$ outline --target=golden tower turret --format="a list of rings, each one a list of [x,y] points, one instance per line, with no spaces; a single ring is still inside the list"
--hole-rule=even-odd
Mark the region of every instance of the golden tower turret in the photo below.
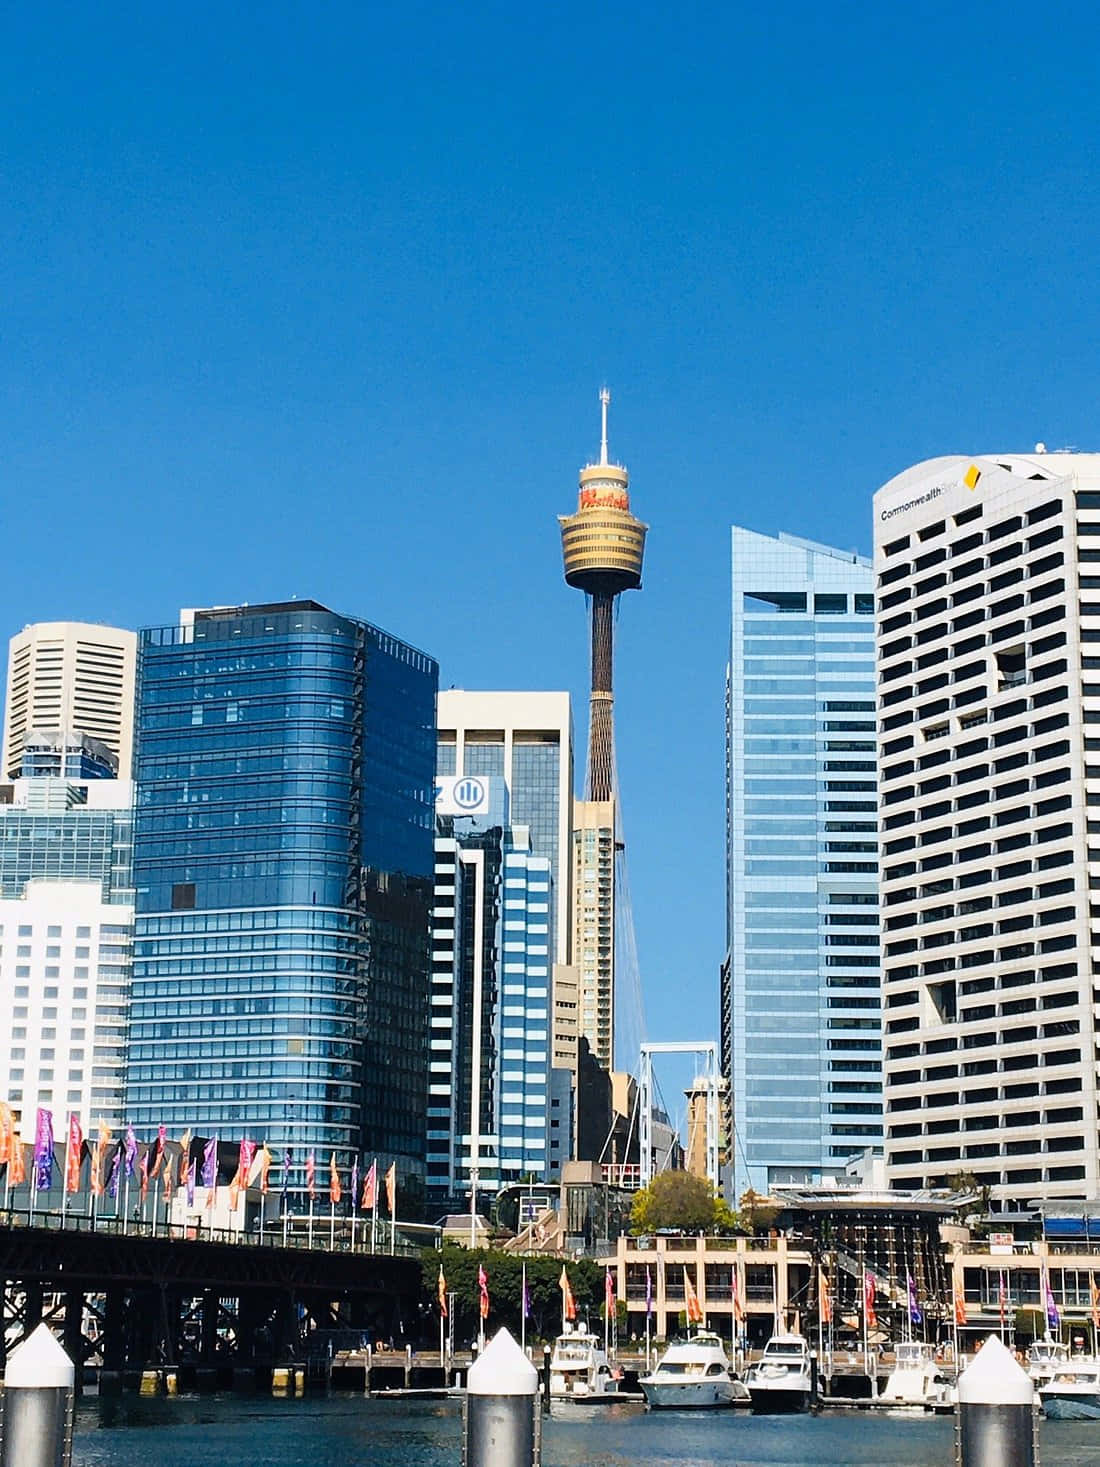
[[[607,800],[613,796],[613,630],[615,598],[625,590],[640,588],[647,526],[630,512],[628,470],[607,460],[607,416],[610,394],[605,387],[600,393],[602,430],[599,462],[580,470],[578,508],[574,515],[560,517],[565,578],[569,585],[582,589],[590,597],[591,656],[590,730],[586,774],[586,799]]]

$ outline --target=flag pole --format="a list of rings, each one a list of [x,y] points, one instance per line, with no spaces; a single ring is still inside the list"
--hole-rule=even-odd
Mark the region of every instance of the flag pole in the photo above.
[[[378,1192],[377,1159],[375,1155],[372,1165],[375,1180],[373,1189],[371,1231],[371,1250],[372,1256],[376,1251],[377,1208]]]
[[[312,1250],[313,1242],[314,1201],[312,1193],[309,1198],[309,1213],[308,1236],[308,1247]]]
[[[335,1251],[335,1202],[330,1195],[330,1251]]]
[[[527,1297],[526,1264],[524,1260],[521,1269],[521,1349],[526,1353],[526,1331]]]

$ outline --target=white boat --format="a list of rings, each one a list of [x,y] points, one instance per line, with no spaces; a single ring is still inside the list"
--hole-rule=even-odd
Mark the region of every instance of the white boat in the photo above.
[[[672,1343],[651,1374],[640,1378],[639,1386],[645,1397],[647,1406],[652,1409],[682,1409],[721,1408],[749,1402],[749,1392],[732,1370],[723,1342],[717,1334],[700,1331],[689,1339]]]
[[[1044,1414],[1051,1419],[1074,1420],[1100,1420],[1100,1360],[1093,1356],[1075,1355],[1062,1363],[1047,1382],[1040,1387],[1038,1393]]]
[[[1062,1368],[1068,1363],[1070,1356],[1069,1345],[1062,1341],[1056,1341],[1048,1333],[1040,1340],[1035,1340],[1027,1349],[1027,1371],[1037,1388],[1041,1388]]]
[[[572,1326],[567,1324],[563,1333],[556,1339],[550,1362],[550,1394],[552,1400],[590,1402],[618,1396],[619,1378],[610,1363],[602,1341],[583,1324]]]
[[[753,1410],[757,1412],[800,1412],[809,1409],[812,1387],[811,1364],[808,1342],[802,1336],[791,1334],[775,1334],[768,1340],[760,1360],[749,1367],[745,1374],[744,1382],[749,1392]]]
[[[927,1410],[941,1409],[951,1404],[951,1385],[936,1361],[934,1346],[916,1341],[898,1342],[895,1348],[895,1365],[878,1399],[883,1403],[898,1407],[909,1407]]]

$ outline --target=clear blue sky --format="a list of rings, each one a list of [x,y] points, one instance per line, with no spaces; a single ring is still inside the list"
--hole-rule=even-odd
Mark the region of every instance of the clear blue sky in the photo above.
[[[652,525],[644,592],[623,598],[618,669],[619,757],[651,1038],[716,1034],[718,966],[723,948],[723,694],[730,522],[869,549],[869,494],[900,468],[938,452],[1095,444],[1100,349],[1097,23],[1093,6],[527,5],[410,5],[17,7],[5,16],[0,204],[0,414],[6,535],[0,631],[63,616],[132,625],[171,620],[178,606],[307,594],[375,621],[438,656],[445,687],[572,687],[583,742],[586,639],[582,598],[562,584],[556,514],[574,508],[577,467],[597,449],[599,384],[613,387],[611,450],[631,467],[635,510]]]

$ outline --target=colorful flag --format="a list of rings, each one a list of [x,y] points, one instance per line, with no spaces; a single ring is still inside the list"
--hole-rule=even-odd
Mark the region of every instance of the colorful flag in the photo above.
[[[202,1184],[210,1194],[217,1186],[217,1130],[202,1148]]]
[[[961,1285],[955,1285],[953,1292],[953,1299],[954,1317],[956,1325],[964,1327],[967,1323],[967,1315],[965,1299]]]
[[[197,1163],[196,1160],[189,1163],[186,1181],[186,1198],[188,1207],[193,1208],[195,1201],[195,1194]]]
[[[184,1133],[180,1141],[180,1151],[178,1179],[180,1185],[186,1184],[190,1168],[190,1149],[192,1137],[192,1132],[189,1127]]]
[[[871,1330],[877,1327],[877,1317],[875,1311],[876,1278],[873,1272],[866,1270],[864,1281],[864,1312],[866,1327]]]
[[[563,1265],[562,1271],[559,1281],[559,1286],[562,1292],[563,1300],[563,1318],[571,1321],[576,1319],[576,1305],[565,1266]]]
[[[104,1187],[102,1168],[102,1149],[98,1138],[91,1148],[89,1174],[90,1192],[93,1197],[99,1197],[103,1195]]]
[[[437,1296],[441,1318],[448,1318],[448,1309],[446,1293],[447,1287],[443,1267],[441,1262],[440,1266],[437,1284]]]
[[[522,1311],[524,1320],[532,1317],[532,1300],[529,1283],[524,1275],[522,1286]]]
[[[646,1293],[645,1297],[646,1307],[646,1316],[652,1316],[654,1309],[652,1278],[650,1267],[646,1266]]]
[[[490,1308],[487,1275],[483,1265],[479,1265],[478,1274],[479,1298],[479,1306],[480,1318],[485,1321],[488,1317]]]
[[[396,1217],[396,1162],[390,1165],[385,1175],[384,1182],[388,1208],[391,1218]]]
[[[110,1197],[116,1200],[118,1193],[118,1189],[122,1166],[123,1152],[123,1147],[120,1142],[116,1146],[111,1168],[110,1177],[107,1190]]]
[[[350,1210],[354,1211],[357,1198],[359,1194],[359,1167],[358,1156],[353,1157],[353,1163],[349,1188]]]
[[[138,1151],[136,1136],[132,1125],[127,1125],[124,1143],[125,1177],[128,1179],[133,1178]]]
[[[689,1322],[701,1323],[703,1319],[703,1312],[689,1273],[688,1267],[684,1265],[684,1274],[685,1297],[687,1318]]]
[[[830,1282],[826,1271],[822,1266],[819,1270],[819,1318],[822,1325],[829,1325],[832,1321],[832,1306]]]
[[[1092,1320],[1095,1334],[1100,1340],[1100,1289],[1097,1285],[1095,1275],[1090,1272],[1090,1300]]]
[[[14,1134],[14,1125],[12,1108],[7,1102],[0,1102],[0,1165],[7,1164],[10,1160]]]
[[[266,1139],[259,1153],[259,1183],[261,1196],[266,1196],[269,1191],[269,1173],[273,1158],[266,1144]]]
[[[78,1192],[80,1185],[80,1174],[82,1162],[83,1135],[81,1123],[77,1115],[71,1113],[69,1122],[65,1172],[65,1191],[70,1194]]]
[[[8,1164],[7,1184],[11,1187],[16,1187],[23,1184],[26,1179],[26,1169],[24,1148],[17,1130],[13,1135]]]
[[[309,1198],[311,1202],[315,1199],[316,1194],[315,1181],[315,1154],[311,1150],[306,1157],[305,1165],[306,1187]]]
[[[158,1128],[154,1154],[152,1162],[147,1164],[150,1177],[154,1178],[158,1176],[166,1155],[165,1146],[167,1135],[167,1127],[161,1124]]]
[[[33,1158],[35,1189],[40,1192],[49,1190],[52,1184],[54,1156],[53,1143],[52,1112],[48,1109],[39,1107],[36,1114],[36,1129]]]
[[[1044,1269],[1043,1275],[1046,1312],[1049,1331],[1055,1335],[1060,1329],[1060,1314],[1055,1300],[1050,1281],[1049,1273]]]
[[[330,1174],[329,1189],[330,1203],[334,1206],[340,1202],[342,1197],[342,1186],[337,1165],[335,1151],[330,1156]]]
[[[166,1154],[161,1181],[162,1197],[166,1204],[171,1200],[173,1189],[173,1178],[175,1169],[170,1159]]]
[[[609,1267],[605,1269],[605,1306],[606,1316],[609,1320],[614,1317],[616,1296],[615,1282]]]
[[[238,1166],[230,1185],[230,1197],[231,1209],[235,1211],[239,1202],[240,1192],[249,1185],[250,1173],[254,1156],[256,1151],[256,1143],[245,1137],[239,1144]]]
[[[362,1210],[367,1211],[372,1210],[377,1204],[377,1160],[375,1159],[367,1171],[363,1180],[361,1204]]]
[[[139,1166],[140,1186],[140,1197],[143,1205],[147,1198],[150,1172],[149,1167],[149,1160],[151,1147],[147,1146],[141,1157]]]
[[[918,1301],[915,1281],[911,1274],[907,1271],[908,1314],[909,1320],[913,1325],[920,1325],[923,1321],[923,1314]]]
[[[281,1194],[284,1207],[285,1206],[289,1188],[289,1180],[292,1164],[292,1149],[288,1146],[284,1151],[282,1181]]]

